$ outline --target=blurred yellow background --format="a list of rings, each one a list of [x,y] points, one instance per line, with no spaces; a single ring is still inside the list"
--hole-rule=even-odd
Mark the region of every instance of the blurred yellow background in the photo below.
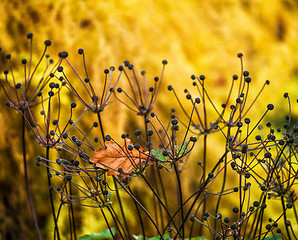
[[[171,107],[173,95],[168,95],[166,86],[171,83],[182,96],[184,88],[192,88],[190,76],[204,74],[206,78],[206,85],[216,103],[221,103],[227,94],[233,74],[240,74],[240,62],[236,54],[241,51],[244,55],[244,69],[250,71],[252,79],[251,94],[252,99],[268,78],[271,83],[265,90],[254,113],[259,115],[264,112],[268,103],[276,104],[279,112],[286,113],[287,109],[282,96],[284,92],[289,92],[292,99],[297,99],[298,79],[298,2],[294,0],[251,1],[245,0],[176,1],[168,0],[160,1],[114,0],[108,1],[40,0],[0,0],[0,45],[4,58],[5,54],[10,53],[15,64],[20,64],[21,59],[29,56],[29,43],[25,35],[31,31],[34,35],[34,56],[37,60],[44,48],[43,41],[49,38],[52,42],[49,51],[56,63],[58,59],[57,54],[61,51],[68,51],[70,60],[83,76],[84,71],[81,56],[76,52],[80,48],[84,48],[90,78],[100,86],[105,68],[121,65],[125,59],[131,61],[138,72],[145,69],[149,81],[160,74],[162,67],[161,60],[167,59],[164,81],[157,105],[160,114],[166,116],[169,110],[164,107]],[[31,218],[22,180],[23,176],[20,153],[16,153],[14,149],[20,145],[17,131],[7,130],[20,122],[14,115],[14,122],[7,122],[9,113],[1,106],[0,126],[3,132],[0,138],[0,185],[0,229],[3,236],[10,231],[16,231],[16,237],[23,233],[34,237],[33,224],[28,227],[27,221],[31,222]],[[95,214],[86,220],[85,210],[80,210],[80,233],[89,233],[96,232],[100,229]],[[33,192],[41,190],[41,195],[34,196],[36,203],[43,201],[42,196],[46,196],[46,191],[34,180],[34,176],[40,174],[32,164],[30,172]],[[49,209],[39,206],[37,212],[47,229],[43,230],[51,235],[53,225],[47,224]],[[122,113],[124,121],[112,123],[110,132],[119,136],[126,127],[126,115]],[[297,115],[297,106],[293,105],[293,115]],[[36,160],[32,154],[32,163]],[[45,177],[38,176],[46,182]]]

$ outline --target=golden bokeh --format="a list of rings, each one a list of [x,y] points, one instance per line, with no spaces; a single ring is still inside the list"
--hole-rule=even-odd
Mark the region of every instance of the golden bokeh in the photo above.
[[[244,56],[244,70],[248,70],[252,79],[250,98],[254,98],[265,81],[269,78],[270,84],[264,91],[252,113],[259,116],[265,112],[267,103],[274,103],[276,109],[274,121],[278,121],[279,113],[286,114],[287,106],[283,100],[283,93],[288,92],[293,100],[298,98],[298,2],[294,0],[276,0],[270,1],[250,0],[220,0],[198,1],[194,0],[180,1],[167,0],[161,1],[114,0],[106,1],[42,0],[0,0],[0,36],[1,58],[5,62],[4,56],[10,52],[17,78],[22,78],[21,58],[29,58],[29,42],[26,38],[27,33],[33,32],[33,62],[37,62],[44,49],[44,40],[49,39],[53,42],[48,51],[56,63],[59,51],[67,51],[69,55],[68,59],[83,77],[84,69],[82,58],[77,52],[80,47],[85,51],[88,73],[99,92],[104,78],[104,69],[113,66],[117,67],[127,60],[133,63],[138,75],[142,70],[146,70],[148,82],[153,82],[153,77],[161,75],[163,58],[167,60],[162,88],[156,104],[158,114],[165,118],[168,114],[171,107],[178,106],[166,88],[170,83],[184,99],[184,88],[192,89],[192,81],[189,76],[204,74],[206,78],[206,86],[215,104],[221,104],[227,95],[233,74],[240,74],[241,69],[237,53],[242,52]],[[20,136],[15,127],[21,125],[21,119],[2,105],[0,116],[0,126],[2,130],[0,137],[0,188],[0,231],[3,236],[16,232],[10,239],[16,239],[22,233],[34,240],[34,229],[27,226],[26,220],[33,226],[23,184],[22,154],[14,149],[21,149]],[[33,192],[39,193],[33,196],[46,240],[52,237],[53,224],[50,218],[47,190],[39,182],[46,183],[46,179],[35,166],[35,152],[40,150],[37,146],[29,147],[29,169]],[[131,112],[122,105],[111,103],[110,111],[103,116],[109,124],[105,126],[107,132],[120,140],[121,133],[129,130],[129,122],[141,127],[140,121],[126,115]],[[97,232],[106,227],[90,209],[81,209],[76,211],[79,217],[79,235]],[[219,153],[213,150],[212,145],[217,144],[223,150],[223,145],[217,137],[210,142],[208,159],[218,159]],[[191,164],[186,169],[186,175],[196,177]],[[293,116],[297,119],[298,111],[296,104],[292,111]],[[68,105],[73,99],[65,97],[63,104]],[[190,180],[185,180],[185,186],[191,186]],[[137,220],[131,220],[133,225],[137,228]],[[192,187],[186,187],[186,192],[192,192]],[[67,216],[63,214],[61,218],[62,223]],[[1,91],[1,100],[5,101]],[[113,117],[117,113],[117,122]],[[70,75],[75,79],[73,71]]]

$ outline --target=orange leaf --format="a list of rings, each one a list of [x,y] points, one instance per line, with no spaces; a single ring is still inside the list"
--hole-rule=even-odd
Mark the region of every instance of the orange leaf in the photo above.
[[[126,139],[125,145],[121,147],[116,143],[112,141],[106,141],[105,143],[106,149],[95,150],[95,155],[89,159],[93,163],[95,163],[97,167],[108,170],[108,176],[115,175],[124,175],[119,173],[118,169],[121,168],[123,173],[128,174],[132,174],[133,170],[137,169],[140,164],[145,165],[148,160],[149,154],[148,152],[144,152],[144,149],[140,146],[139,150],[135,149],[129,150],[127,148],[128,145],[133,145],[130,139]]]

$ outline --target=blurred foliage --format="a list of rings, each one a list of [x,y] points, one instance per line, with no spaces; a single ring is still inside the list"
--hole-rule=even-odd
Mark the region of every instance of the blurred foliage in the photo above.
[[[30,32],[34,33],[34,58],[36,62],[43,51],[43,40],[50,39],[53,43],[49,50],[52,57],[57,60],[57,52],[64,50],[69,51],[69,59],[82,75],[84,73],[82,60],[77,53],[78,48],[84,48],[86,54],[88,71],[92,79],[100,88],[103,77],[103,70],[113,65],[118,66],[125,60],[131,61],[139,72],[144,69],[148,72],[147,78],[152,80],[155,75],[159,76],[161,71],[161,59],[167,59],[169,63],[166,68],[165,78],[159,99],[156,104],[161,115],[166,116],[172,106],[165,86],[171,84],[182,94],[185,87],[191,87],[190,74],[204,74],[210,94],[216,103],[221,103],[225,96],[233,74],[240,72],[240,64],[236,56],[239,51],[244,53],[245,69],[250,70],[253,81],[251,93],[257,93],[265,80],[269,79],[272,83],[262,95],[260,108],[254,109],[254,113],[259,115],[265,111],[265,107],[268,102],[274,103],[280,113],[287,113],[286,105],[281,106],[282,95],[286,90],[296,100],[297,96],[298,66],[298,2],[294,0],[275,0],[271,1],[247,0],[174,1],[170,0],[158,1],[114,0],[108,1],[38,0],[0,0],[0,7],[0,45],[4,55],[11,52],[16,69],[22,58],[29,56],[26,34]],[[34,229],[23,184],[23,175],[21,153],[15,151],[20,146],[20,137],[17,128],[21,120],[13,112],[8,112],[1,105],[0,124],[2,132],[0,139],[0,190],[0,228],[2,239],[34,239]],[[47,195],[47,189],[43,188],[47,178],[34,165],[38,146],[30,146],[29,161],[32,190],[37,208],[36,209],[45,238],[50,238],[53,227],[49,214],[50,210]],[[121,121],[112,122],[106,128],[114,135],[119,136],[130,128],[128,124],[137,121],[127,117],[123,108],[110,108],[110,112],[104,116],[107,120],[117,113]],[[77,210],[78,227],[83,234],[98,232],[101,228],[96,215],[90,210]],[[216,158],[218,153],[209,150],[209,159]],[[7,120],[9,114],[13,115],[13,122]],[[293,109],[293,115],[297,117],[297,109]],[[189,176],[195,177],[196,173],[189,172]],[[185,171],[191,171],[191,164]],[[138,224],[133,219],[131,224]],[[217,141],[218,147],[222,147]]]
[[[109,229],[106,229],[101,232],[97,233],[96,233],[89,235],[85,235],[77,239],[80,240],[104,240],[113,239],[113,236],[111,234]],[[111,230],[114,235],[116,232],[115,228],[112,228]]]

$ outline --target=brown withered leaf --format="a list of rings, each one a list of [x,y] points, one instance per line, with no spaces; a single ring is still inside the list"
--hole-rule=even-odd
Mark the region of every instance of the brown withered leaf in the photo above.
[[[115,175],[119,175],[123,176],[125,174],[130,174],[137,169],[141,162],[143,167],[146,163],[151,164],[151,160],[148,160],[149,154],[148,152],[144,152],[144,149],[140,146],[139,150],[135,149],[129,150],[127,148],[128,145],[133,145],[130,139],[125,138],[126,143],[121,147],[116,143],[112,141],[106,141],[105,143],[106,149],[95,150],[95,155],[89,159],[93,163],[95,163],[97,167],[108,170],[108,176]],[[123,174],[120,174],[118,170],[121,167]]]

